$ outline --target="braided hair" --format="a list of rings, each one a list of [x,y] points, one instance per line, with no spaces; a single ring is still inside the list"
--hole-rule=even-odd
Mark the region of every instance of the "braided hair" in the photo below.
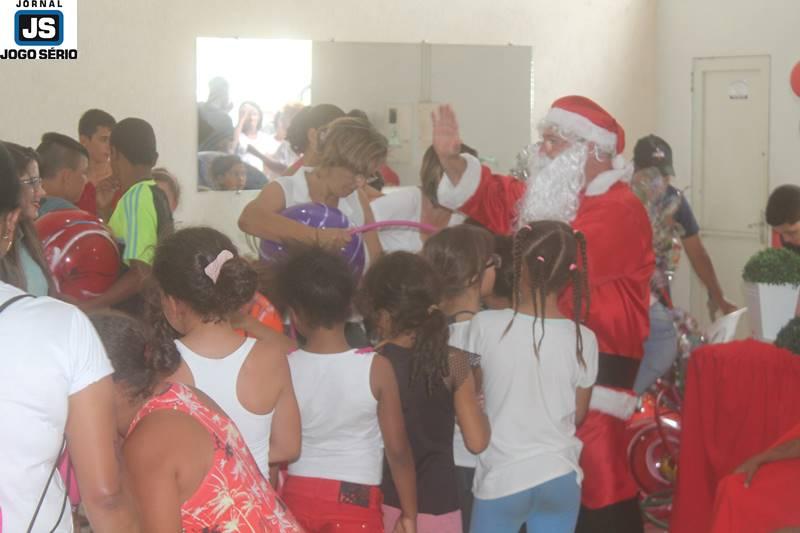
[[[530,290],[534,311],[533,331],[534,337],[534,353],[538,358],[545,332],[546,298],[549,294],[558,293],[571,285],[573,293],[573,319],[576,330],[576,356],[580,364],[585,367],[582,351],[581,320],[588,317],[590,301],[587,278],[588,274],[585,237],[581,232],[572,230],[568,224],[556,221],[537,221],[523,226],[514,237],[512,249],[514,274],[512,291],[514,315],[506,328],[504,335],[509,331],[518,312],[523,289]],[[542,334],[537,341],[535,335],[535,325],[541,319]]]
[[[365,274],[357,301],[358,309],[364,316],[368,324],[375,324],[381,311],[385,312],[390,319],[390,331],[380,332],[384,340],[403,334],[413,334],[414,342],[412,349],[411,371],[410,380],[424,379],[429,395],[437,384],[444,384],[449,374],[449,331],[446,315],[437,307],[442,298],[442,283],[440,277],[427,260],[420,256],[406,252],[394,252],[380,258]]]

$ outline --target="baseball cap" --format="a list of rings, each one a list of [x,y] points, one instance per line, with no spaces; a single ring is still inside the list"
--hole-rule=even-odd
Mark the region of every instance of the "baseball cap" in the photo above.
[[[674,176],[675,172],[673,167],[672,152],[671,148],[668,143],[658,136],[652,134],[638,140],[634,149],[634,166],[638,170],[650,167],[657,167],[663,176]]]

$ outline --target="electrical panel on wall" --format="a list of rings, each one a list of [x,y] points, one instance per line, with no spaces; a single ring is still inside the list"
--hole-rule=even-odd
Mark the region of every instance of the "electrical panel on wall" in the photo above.
[[[386,131],[384,132],[389,142],[389,151],[387,159],[388,163],[409,163],[412,159],[412,148],[411,143],[413,132],[412,120],[413,112],[413,104],[404,103],[406,104],[392,104],[387,107],[386,112]]]

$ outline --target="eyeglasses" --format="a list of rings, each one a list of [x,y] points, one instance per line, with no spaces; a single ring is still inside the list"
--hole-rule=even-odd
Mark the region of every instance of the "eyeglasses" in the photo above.
[[[486,269],[492,268],[499,269],[502,267],[502,257],[498,254],[492,254],[486,264]]]
[[[41,185],[42,181],[41,177],[35,176],[37,177],[30,177],[19,181],[22,184],[28,186],[34,189],[38,188]]]

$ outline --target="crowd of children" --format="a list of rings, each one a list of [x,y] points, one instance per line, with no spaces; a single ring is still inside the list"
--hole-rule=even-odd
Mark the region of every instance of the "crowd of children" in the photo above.
[[[95,531],[231,531],[510,532],[570,532],[578,526],[584,473],[578,429],[589,414],[593,386],[609,376],[602,368],[611,359],[633,359],[646,333],[646,302],[652,265],[651,242],[644,237],[612,266],[603,264],[597,247],[587,251],[605,221],[593,211],[578,224],[544,218],[490,223],[514,207],[497,196],[475,199],[482,190],[520,199],[525,184],[491,174],[461,142],[448,108],[441,109],[433,146],[425,155],[420,187],[382,196],[366,182],[387,159],[388,141],[366,121],[324,105],[302,110],[296,117],[305,127],[288,125],[288,139],[303,160],[266,185],[242,212],[238,225],[248,234],[279,243],[281,252],[265,264],[242,256],[228,236],[208,227],[173,228],[172,214],[181,198],[177,180],[165,169],[154,169],[158,158],[155,133],[146,121],[134,117],[118,121],[95,109],[80,124],[81,143],[59,134],[47,134],[36,151],[7,142],[0,149],[0,307],[0,333],[15,338],[15,358],[36,349],[43,360],[52,350],[64,371],[52,423],[59,431],[37,428],[31,439],[56,440],[43,451],[37,465],[54,464],[63,430],[84,499],[86,513]],[[32,225],[43,208],[71,209],[88,204],[121,243],[122,272],[107,292],[76,303],[90,317],[94,331],[73,307],[45,296],[60,297]],[[24,482],[19,471],[8,477],[24,485],[28,501],[12,498],[0,487],[1,522],[9,532],[55,522],[54,531],[72,531],[57,501],[65,488],[48,480],[48,467],[36,467],[37,474]],[[437,232],[368,231],[363,235],[364,275],[340,251],[354,238],[349,228],[313,227],[287,217],[284,209],[312,202],[340,210],[354,227],[398,217],[433,227]],[[35,304],[49,313],[69,317],[45,347],[25,346],[8,328]],[[239,156],[218,157],[211,166],[211,177],[220,188],[241,189],[246,177]],[[593,308],[600,293],[600,306],[620,299],[632,331],[619,354],[609,348],[617,324]],[[627,185],[611,183],[619,214],[647,221],[644,209],[630,207]],[[625,292],[606,284],[599,293],[593,285],[626,269],[634,272]],[[579,164],[613,173],[608,155],[596,150]],[[91,402],[114,406],[98,413],[72,402],[84,389],[92,391]],[[1,366],[0,387],[13,379],[24,383],[25,368]],[[86,457],[103,448],[104,471],[93,476]],[[547,149],[577,140],[547,128]],[[114,433],[122,439],[122,465],[109,460]],[[68,416],[95,417],[95,422],[73,428],[64,418]],[[113,486],[113,506],[103,507],[103,479]],[[605,192],[587,196],[594,210]],[[275,319],[267,326],[257,319],[267,311]],[[601,324],[604,341],[587,324]],[[10,411],[0,397],[0,417]],[[623,531],[641,531],[641,520]],[[43,488],[41,512],[34,502]]]

